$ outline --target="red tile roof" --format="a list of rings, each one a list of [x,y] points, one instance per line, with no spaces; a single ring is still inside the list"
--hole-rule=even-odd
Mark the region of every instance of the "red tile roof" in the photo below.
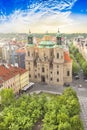
[[[65,62],[72,62],[72,61],[68,53],[66,52],[64,52],[64,58]]]
[[[26,72],[28,70],[24,69],[23,69],[19,67],[14,67],[10,65],[9,64],[7,68],[5,65],[0,65],[0,83],[1,83],[8,80],[9,79],[13,78],[15,75],[20,74],[20,75]]]
[[[25,48],[21,48],[15,51],[18,53],[26,53],[26,49]]]

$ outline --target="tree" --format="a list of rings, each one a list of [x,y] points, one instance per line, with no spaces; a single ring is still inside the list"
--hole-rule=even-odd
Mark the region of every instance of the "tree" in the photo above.
[[[87,61],[85,61],[84,63],[83,61],[82,68],[85,76],[87,76]]]
[[[81,121],[79,116],[77,115],[74,116],[70,119],[72,130],[83,130],[83,125]]]
[[[71,126],[69,122],[63,122],[65,123],[61,122],[58,127],[58,130],[71,130]],[[73,128],[73,130],[74,130],[74,129]]]
[[[13,101],[14,103],[15,97],[12,89],[3,89],[0,91],[1,101],[1,106],[7,106],[11,104]]]
[[[72,70],[73,74],[75,73],[79,74],[78,73],[80,69],[79,65],[77,64],[75,60],[74,59],[72,66]]]

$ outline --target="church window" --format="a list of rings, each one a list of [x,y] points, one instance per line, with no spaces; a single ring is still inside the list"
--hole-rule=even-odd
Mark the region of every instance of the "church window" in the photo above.
[[[59,53],[57,53],[57,60],[59,57]]]
[[[29,76],[30,77],[31,77],[30,73]]]
[[[30,56],[30,52],[28,50],[28,56]]]
[[[52,78],[49,79],[52,81]]]
[[[37,78],[37,75],[35,75],[35,78]]]
[[[59,79],[57,79],[57,82],[59,82]]]
[[[40,77],[40,73],[38,73],[38,77]]]
[[[59,68],[59,65],[57,65],[57,68]]]
[[[45,72],[44,67],[42,67],[42,72]]]
[[[67,71],[67,76],[70,76],[70,71]]]
[[[57,71],[57,76],[59,73],[59,71]]]

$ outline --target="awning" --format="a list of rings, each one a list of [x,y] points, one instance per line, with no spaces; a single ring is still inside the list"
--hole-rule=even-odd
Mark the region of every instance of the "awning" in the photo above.
[[[25,91],[35,84],[36,83],[30,82],[29,85],[28,85],[21,89],[21,90]]]

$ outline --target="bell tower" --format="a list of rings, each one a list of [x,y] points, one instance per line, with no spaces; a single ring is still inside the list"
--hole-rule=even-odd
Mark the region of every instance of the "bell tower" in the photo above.
[[[57,32],[56,37],[57,45],[61,45],[62,43],[61,38],[62,40],[62,36],[58,28],[58,34]]]
[[[33,44],[33,36],[30,30],[29,29],[28,40],[28,44]]]

